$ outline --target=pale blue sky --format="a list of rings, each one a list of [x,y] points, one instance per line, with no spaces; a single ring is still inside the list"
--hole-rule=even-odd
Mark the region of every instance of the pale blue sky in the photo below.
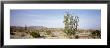
[[[28,9],[20,10],[16,9],[18,10],[10,10],[10,22],[11,26],[26,26],[24,25],[31,26],[43,26],[51,28],[63,28],[64,26],[63,19],[64,21],[64,15],[66,11],[66,9]],[[80,19],[79,24],[79,28],[90,29],[100,29],[101,27],[101,10],[99,9],[71,9],[70,12],[72,14],[76,16],[76,15],[79,16],[79,21]]]

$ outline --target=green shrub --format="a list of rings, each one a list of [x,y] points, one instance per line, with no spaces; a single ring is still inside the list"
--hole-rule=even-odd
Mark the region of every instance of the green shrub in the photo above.
[[[48,30],[46,31],[47,35],[50,35],[52,33],[50,32],[52,31]]]
[[[92,38],[96,38],[96,37],[100,38],[101,36],[101,31],[97,30],[96,30],[92,32],[91,35]]]
[[[15,35],[15,33],[14,32],[10,32],[11,35]]]
[[[40,36],[39,32],[31,32],[30,35],[31,35],[35,38],[40,37]]]
[[[77,39],[80,37],[77,35],[74,37]]]

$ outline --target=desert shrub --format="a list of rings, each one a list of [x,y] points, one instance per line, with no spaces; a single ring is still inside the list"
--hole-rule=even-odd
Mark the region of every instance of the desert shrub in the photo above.
[[[31,35],[35,38],[40,37],[40,36],[39,32],[31,32],[30,35]]]
[[[28,35],[29,32],[30,31],[26,32]]]
[[[52,33],[50,32],[52,31],[48,30],[46,31],[47,35],[50,35]]]
[[[96,38],[96,37],[100,38],[101,36],[101,31],[97,30],[96,30],[92,32],[91,35],[92,38]]]
[[[52,37],[58,37],[56,35],[52,35]]]
[[[14,32],[10,32],[11,35],[15,35],[15,33]]]
[[[74,37],[77,39],[80,37],[77,35]]]
[[[25,36],[24,32],[22,35],[21,33],[21,37],[24,37]]]
[[[20,33],[21,32],[26,32],[26,30],[22,29],[18,29]]]
[[[10,28],[10,32],[14,32],[14,29],[12,28]]]

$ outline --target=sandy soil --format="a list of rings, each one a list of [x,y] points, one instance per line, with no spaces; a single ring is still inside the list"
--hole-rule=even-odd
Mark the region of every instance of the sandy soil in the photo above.
[[[40,36],[41,36],[43,37],[37,38],[35,39],[69,39],[65,33],[61,31],[57,32],[58,31],[54,32],[50,32],[52,33],[50,35],[48,35],[44,32],[40,32]],[[11,35],[10,38],[13,39],[33,39],[35,38],[28,33],[22,32],[15,32],[14,31],[15,35]],[[88,36],[88,32],[87,34],[81,33],[79,33],[79,37],[80,35],[79,39],[92,39],[92,38]]]

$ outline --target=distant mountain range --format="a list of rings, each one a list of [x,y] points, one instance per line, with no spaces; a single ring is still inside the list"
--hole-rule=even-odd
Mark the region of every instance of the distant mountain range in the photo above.
[[[24,28],[31,29],[46,29],[48,27],[40,26],[27,26],[23,27],[19,26],[10,26],[10,28],[22,29],[26,29]]]
[[[19,29],[26,29],[24,28],[29,29],[34,29],[32,30],[37,29],[50,29],[48,30],[52,29],[50,30],[58,29],[56,30],[62,29],[64,28],[50,28],[43,26],[24,26],[26,27],[18,26],[10,26],[10,28]],[[79,30],[102,30],[100,29],[85,29],[79,28]]]
[[[30,26],[26,28],[33,29],[44,29],[48,27],[40,26]]]

